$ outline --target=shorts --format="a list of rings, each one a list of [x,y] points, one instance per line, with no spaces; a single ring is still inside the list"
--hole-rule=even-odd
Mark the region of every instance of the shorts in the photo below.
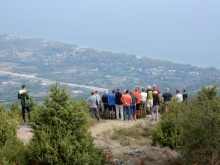
[[[116,106],[114,105],[109,105],[108,109],[109,111],[113,111],[116,112]]]
[[[164,109],[166,110],[170,102],[171,101],[165,101],[164,104]]]
[[[152,100],[147,100],[147,107],[153,107],[153,100],[151,99]]]

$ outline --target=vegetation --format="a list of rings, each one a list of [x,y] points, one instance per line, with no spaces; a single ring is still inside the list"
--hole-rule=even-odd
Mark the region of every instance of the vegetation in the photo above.
[[[173,93],[177,88],[181,91],[184,87],[189,91],[195,91],[201,88],[202,85],[210,85],[219,84],[220,70],[213,67],[207,68],[192,66],[188,64],[179,64],[163,60],[154,60],[153,57],[145,57],[137,58],[136,56],[123,53],[116,53],[79,47],[79,46],[67,44],[60,42],[44,39],[35,39],[11,37],[6,35],[0,36],[0,58],[1,56],[0,67],[0,71],[9,71],[15,73],[30,75],[34,75],[39,78],[52,80],[58,82],[71,83],[83,85],[95,86],[109,89],[110,90],[117,87],[133,90],[135,86],[144,87],[147,85],[157,84],[162,93],[167,85]],[[30,92],[34,96],[35,100],[40,102],[48,93],[48,83],[39,79],[29,78],[26,79],[12,76],[7,74],[1,73],[0,76],[0,81],[4,87],[0,91],[0,95],[3,102],[14,102],[17,91],[23,83],[26,83]],[[74,86],[74,90],[82,90],[84,94],[71,94],[79,100],[83,97],[87,97],[88,90]],[[189,94],[193,95],[196,93],[192,92]]]
[[[44,164],[61,164],[65,165],[72,164],[92,164],[97,165],[104,161],[101,157],[101,150],[97,150],[94,146],[92,136],[88,133],[88,129],[90,122],[88,115],[87,107],[84,100],[80,102],[74,100],[70,101],[70,95],[66,92],[66,88],[57,84],[51,87],[50,95],[46,98],[42,107],[35,107],[36,105],[35,101],[31,98],[31,107],[33,110],[32,117],[33,115],[33,122],[32,126],[34,131],[34,135],[31,141],[26,145],[16,137],[16,131],[18,123],[17,117],[20,110],[17,102],[13,103],[10,111],[6,110],[3,106],[0,109],[0,131],[0,158],[1,156],[0,164],[13,164],[26,165],[35,163]]]
[[[27,145],[17,138],[16,131],[18,124],[21,121],[20,110],[18,102],[14,102],[11,106],[10,110],[6,110],[4,105],[0,106],[0,164],[5,165],[11,165],[15,164],[22,165],[26,165],[36,163],[48,165],[51,164],[105,164],[107,157],[102,155],[111,155],[111,162],[114,156],[110,151],[102,153],[102,148],[96,149],[93,143],[94,140],[88,130],[89,126],[94,122],[91,118],[88,108],[84,100],[78,101],[70,99],[70,95],[67,92],[65,87],[56,84],[51,87],[49,95],[44,101],[42,106],[37,107],[33,98],[31,98],[31,103],[33,122],[32,127],[35,135]],[[158,151],[157,147],[153,149],[155,151],[146,150],[146,153],[153,153],[141,158],[141,162],[158,162],[160,157],[164,164],[181,164],[185,165],[198,164],[210,164],[215,165],[219,164],[220,158],[220,98],[218,95],[218,86],[208,87],[203,86],[195,98],[188,102],[178,103],[175,99],[169,104],[168,112],[164,112],[159,122],[154,128],[147,125],[137,125],[130,128],[115,128],[112,132],[107,130],[103,134],[104,138],[108,137],[108,143],[114,143],[111,141],[117,141],[117,145],[120,147],[123,154],[128,147],[134,151],[126,152],[135,154],[135,149],[139,146],[144,149],[145,144],[149,149],[149,139],[152,135],[152,144],[156,146],[164,146],[161,153],[157,155]],[[169,156],[173,151],[166,149],[166,146],[179,152],[179,156],[171,157]],[[124,157],[118,151],[118,156]],[[141,154],[145,154],[143,150],[140,150]],[[167,154],[166,160],[163,156]],[[134,159],[140,161],[139,157]]]
[[[51,87],[51,92],[49,96],[44,103],[44,107],[41,107],[38,111],[39,115],[35,118],[34,122],[39,126],[37,127],[34,126],[34,136],[29,145],[30,151],[30,159],[34,162],[38,162],[41,164],[66,164],[64,165],[73,164],[100,164],[101,160],[100,156],[101,152],[95,149],[92,136],[88,132],[88,128],[89,124],[82,106],[74,101],[72,103],[70,100],[70,96],[66,93],[66,89],[61,87],[57,84]]]
[[[164,146],[168,146],[174,149],[179,150],[183,164],[196,164],[194,163],[203,164],[219,164],[220,149],[219,151],[220,143],[220,99],[217,95],[217,86],[213,87],[203,87],[198,93],[197,98],[193,99],[190,103],[186,103],[180,104],[176,102],[172,102],[169,108],[168,112],[163,115],[160,122],[156,128],[152,131],[153,143],[154,145],[158,143]]]

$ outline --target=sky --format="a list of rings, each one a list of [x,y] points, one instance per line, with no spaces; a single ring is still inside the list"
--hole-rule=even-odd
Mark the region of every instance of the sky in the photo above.
[[[85,47],[116,52],[120,52],[157,59],[167,60],[179,63],[195,65],[195,66],[216,67],[220,69],[220,6],[220,0],[139,0],[67,0],[63,1],[59,0],[39,0],[37,1],[23,0],[16,1],[12,0],[0,0],[0,34],[6,34],[18,37],[43,38],[52,39]]]

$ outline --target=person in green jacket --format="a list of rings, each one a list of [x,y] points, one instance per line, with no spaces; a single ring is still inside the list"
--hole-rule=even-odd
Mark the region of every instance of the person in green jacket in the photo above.
[[[30,98],[26,90],[26,85],[22,85],[22,89],[18,91],[18,99],[22,100],[21,101],[22,113],[22,117],[24,121],[24,123],[27,122],[25,118],[25,110],[27,110],[28,116],[28,120],[29,122],[31,117],[30,114],[31,110],[30,109]]]

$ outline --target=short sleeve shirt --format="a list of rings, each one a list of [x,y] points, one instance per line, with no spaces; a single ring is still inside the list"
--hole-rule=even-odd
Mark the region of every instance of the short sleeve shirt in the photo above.
[[[163,93],[162,97],[164,98],[164,101],[171,101],[172,95],[170,92],[167,92]]]

